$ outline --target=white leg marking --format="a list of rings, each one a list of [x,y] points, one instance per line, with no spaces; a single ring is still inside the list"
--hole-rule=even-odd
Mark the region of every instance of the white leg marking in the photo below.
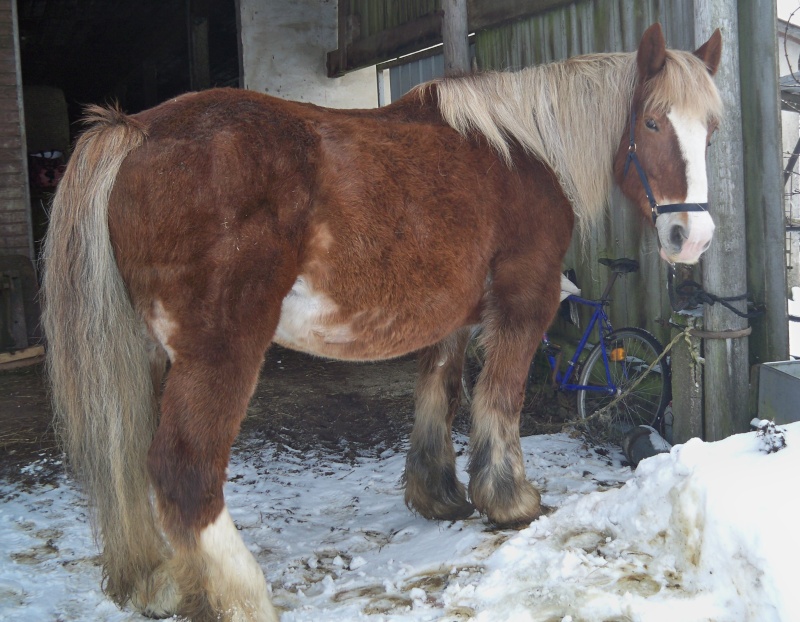
[[[667,115],[675,131],[686,169],[687,194],[684,200],[673,202],[704,203],[708,202],[708,186],[706,162],[706,151],[707,129],[703,121],[679,111],[672,110]],[[715,226],[711,217],[707,212],[687,212],[688,219],[684,228],[687,235],[677,255],[665,257],[670,260],[685,263],[696,263],[712,238]],[[669,237],[673,226],[684,223],[677,221],[683,217],[679,214],[665,214],[657,219],[657,229],[662,241],[662,248],[671,248]]]
[[[169,316],[160,300],[156,300],[153,305],[152,312],[150,319],[150,327],[154,335],[165,350],[171,362],[175,363],[176,354],[173,348],[169,346],[170,339],[177,329],[177,323]]]
[[[215,520],[201,532],[199,544],[206,560],[206,572],[208,583],[209,599],[220,609],[224,619],[233,622],[278,622],[278,617],[270,601],[264,576],[257,562],[245,546],[226,507]]]

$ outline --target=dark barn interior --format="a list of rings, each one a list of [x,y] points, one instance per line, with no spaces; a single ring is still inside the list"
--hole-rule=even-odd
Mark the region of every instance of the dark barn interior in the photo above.
[[[135,113],[185,92],[219,86],[239,86],[240,62],[236,0],[19,0],[17,4],[22,82],[25,114],[24,126],[29,160],[30,196],[34,251],[37,255],[47,226],[47,206],[75,137],[81,128],[79,120],[86,105],[116,103],[126,112]]]
[[[186,91],[217,86],[239,86],[239,61],[236,8],[233,0],[18,0],[18,8],[23,85],[55,87],[63,91],[72,122],[85,104],[118,101],[127,112],[135,112]]]

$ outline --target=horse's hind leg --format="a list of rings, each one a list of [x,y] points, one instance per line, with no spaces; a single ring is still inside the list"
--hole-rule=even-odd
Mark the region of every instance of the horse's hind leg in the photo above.
[[[193,620],[219,620],[241,622],[274,622],[278,619],[270,602],[263,573],[241,539],[225,505],[223,490],[230,450],[254,388],[267,342],[257,322],[241,324],[249,330],[210,332],[174,329],[168,340],[175,347],[171,354],[172,362],[161,401],[161,420],[148,456],[148,468],[155,491],[163,527],[175,554],[153,581],[162,583],[161,600],[178,599],[177,613]]]
[[[426,518],[448,520],[456,520],[468,517],[475,510],[467,500],[465,488],[457,479],[455,469],[455,456],[451,436],[451,425],[459,405],[464,352],[470,329],[461,329],[439,343],[424,350],[420,356],[419,373],[415,397],[415,421],[411,436],[411,445],[407,458],[405,474],[405,499],[407,504]]]

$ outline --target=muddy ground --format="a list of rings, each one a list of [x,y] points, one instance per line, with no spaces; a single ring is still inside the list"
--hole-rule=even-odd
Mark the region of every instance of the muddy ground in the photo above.
[[[397,450],[408,437],[413,421],[413,398],[416,375],[416,358],[412,356],[376,363],[349,363],[320,359],[274,346],[267,354],[262,372],[237,444],[252,447],[262,442],[291,450],[321,448],[346,461],[360,455],[378,455],[389,448]],[[42,365],[0,373],[0,476],[13,480],[21,478],[20,467],[43,458],[52,458],[46,463],[58,466],[60,454],[53,431]],[[558,431],[574,410],[574,402],[563,395],[555,395],[547,386],[546,369],[535,373],[521,421],[521,435]],[[469,429],[468,408],[463,404],[454,425],[457,430],[467,433]],[[38,472],[37,479],[48,478],[48,473]]]

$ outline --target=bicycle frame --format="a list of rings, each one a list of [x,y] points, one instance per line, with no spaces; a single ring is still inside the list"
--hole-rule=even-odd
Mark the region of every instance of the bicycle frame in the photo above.
[[[586,299],[576,295],[569,295],[566,300],[594,308],[591,318],[571,360],[568,362],[566,371],[562,373],[559,369],[559,358],[548,351],[552,346],[546,332],[543,336],[542,341],[548,361],[553,372],[553,378],[557,389],[565,391],[577,391],[582,390],[600,392],[606,392],[611,395],[616,393],[618,389],[611,378],[605,340],[606,336],[613,331],[610,321],[604,309],[610,302],[605,294],[601,300],[594,300]],[[596,325],[598,332],[598,345],[601,349],[606,376],[607,385],[603,387],[572,384],[570,380],[580,357],[590,337]],[[612,288],[608,286],[607,291]]]

